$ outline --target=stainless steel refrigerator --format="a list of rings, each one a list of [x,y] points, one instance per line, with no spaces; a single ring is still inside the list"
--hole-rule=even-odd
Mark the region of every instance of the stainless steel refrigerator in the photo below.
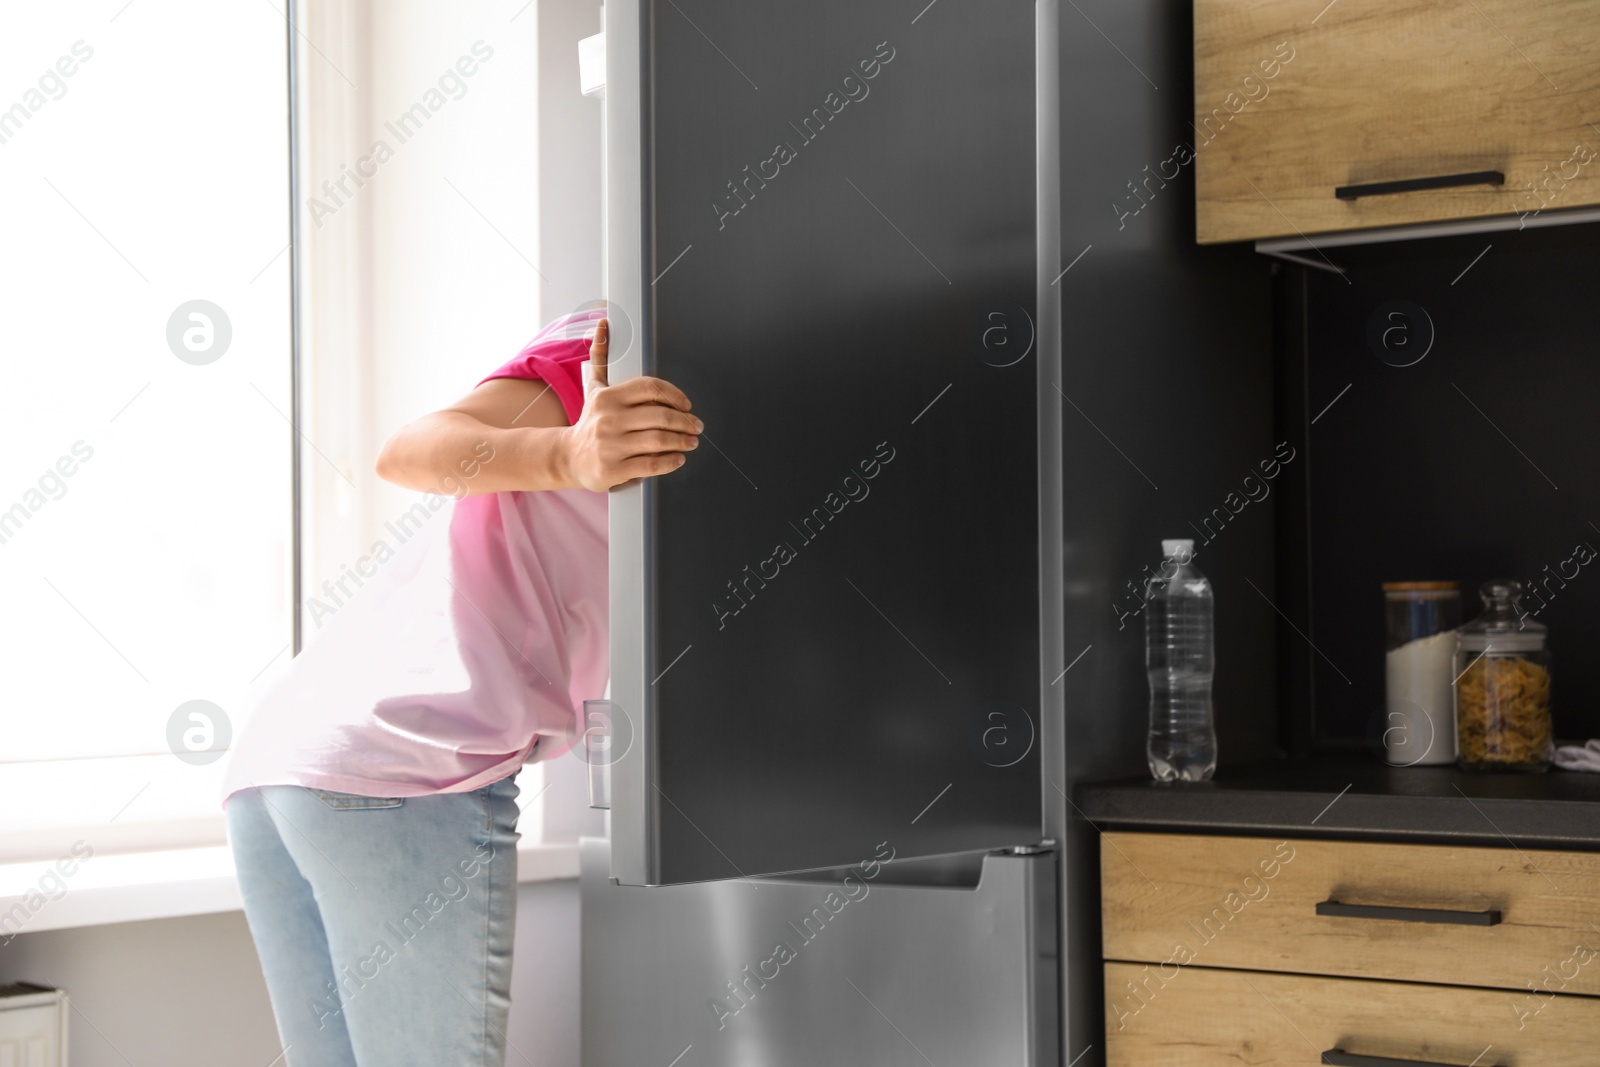
[[[682,387],[706,429],[683,469],[611,494],[612,702],[590,706],[593,787],[610,806],[610,840],[586,843],[583,868],[583,1046],[586,1065],[1048,1065],[1099,1060],[1091,828],[1069,818],[1072,780],[1141,766],[1141,651],[1110,609],[1175,515],[1151,515],[1145,486],[1105,446],[1126,433],[1150,442],[1172,427],[1132,410],[1108,433],[1082,409],[1084,378],[1178,368],[1195,329],[1265,309],[1265,276],[1242,253],[1194,258],[1191,231],[1150,217],[1135,242],[1108,203],[1184,110],[1188,14],[1184,3],[1099,4],[1095,13],[1033,0],[607,0],[605,50],[607,283],[613,329],[611,381],[648,373]],[[1204,457],[1270,429],[1269,387],[1237,387],[1183,443]],[[1260,330],[1225,350],[1236,366],[1269,367]],[[1165,97],[1143,100],[1148,73],[1180,80]],[[1112,38],[1122,35],[1146,68],[1130,72]],[[1096,130],[1106,151],[1070,141],[1076,129]],[[1260,554],[1261,537],[1241,533],[1236,550]],[[1231,303],[1200,299],[1226,282]],[[1167,493],[1177,506],[1210,491]]]

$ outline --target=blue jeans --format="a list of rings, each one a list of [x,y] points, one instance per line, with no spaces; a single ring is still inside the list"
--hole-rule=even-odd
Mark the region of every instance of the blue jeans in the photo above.
[[[514,775],[475,791],[407,798],[376,798],[291,786],[256,787],[232,795],[225,812],[245,910],[266,980],[287,1067],[424,1067],[504,1065],[516,906],[517,788]]]

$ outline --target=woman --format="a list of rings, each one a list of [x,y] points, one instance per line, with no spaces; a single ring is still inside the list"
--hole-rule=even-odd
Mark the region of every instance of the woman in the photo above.
[[[681,390],[658,378],[638,377],[611,387],[607,382],[608,322],[580,313],[556,321],[461,401],[401,428],[383,447],[376,473],[394,484],[435,494],[384,526],[385,537],[314,598],[315,638],[265,695],[234,748],[222,793],[242,894],[289,1067],[503,1065],[516,899],[516,773],[527,759],[557,756],[578,739],[581,701],[602,696],[607,674],[606,489],[681,467],[703,428]],[[455,497],[448,524],[433,519],[448,495]],[[585,389],[580,366],[587,358],[593,378]]]

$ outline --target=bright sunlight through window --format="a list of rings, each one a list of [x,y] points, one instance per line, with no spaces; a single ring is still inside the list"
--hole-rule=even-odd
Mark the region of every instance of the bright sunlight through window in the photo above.
[[[111,0],[107,3],[8,5],[0,45],[0,192],[5,202],[0,410],[11,446],[0,453],[0,599],[8,694],[0,753],[0,808],[9,853],[54,849],[63,827],[114,836],[131,825],[215,818],[219,753],[207,752],[244,713],[249,683],[290,652],[291,467],[287,79],[282,7],[187,0]]]

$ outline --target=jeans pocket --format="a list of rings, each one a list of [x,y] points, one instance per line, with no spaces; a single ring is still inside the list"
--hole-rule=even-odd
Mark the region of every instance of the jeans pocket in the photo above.
[[[398,808],[404,803],[404,797],[376,797],[318,789],[310,787],[305,787],[309,793],[315,796],[331,809],[338,810],[364,810]]]

